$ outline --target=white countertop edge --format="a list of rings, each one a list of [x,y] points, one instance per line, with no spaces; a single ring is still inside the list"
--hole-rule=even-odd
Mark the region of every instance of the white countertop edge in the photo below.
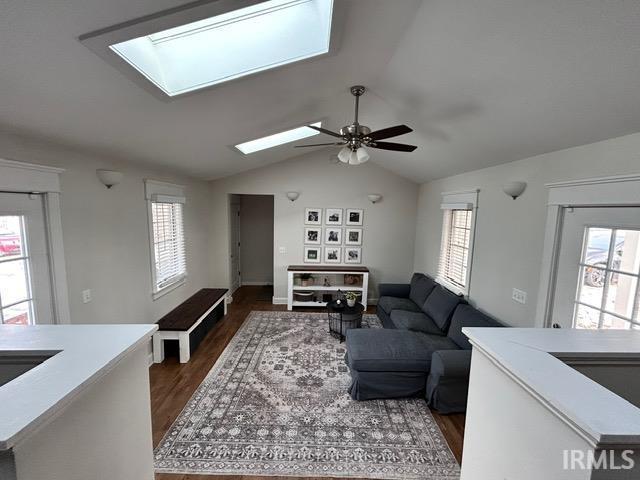
[[[35,431],[46,424],[87,389],[115,368],[119,362],[131,353],[149,342],[152,335],[159,327],[155,324],[133,324],[138,327],[146,327],[134,336],[131,342],[126,348],[119,350],[108,361],[88,375],[73,388],[60,397],[43,411],[35,412],[23,427],[14,429],[13,433],[6,435],[0,430],[0,451],[9,450]],[[23,350],[32,354],[40,352],[49,352],[53,350],[69,351],[62,346],[59,348],[32,348],[28,347],[12,348],[12,353],[17,353]],[[47,326],[54,328],[73,328],[77,326],[82,328],[87,325],[65,325],[63,326]],[[90,325],[94,327],[127,327],[130,325]],[[7,413],[0,410],[0,419]],[[44,363],[35,368],[46,367]],[[10,382],[0,388],[0,389],[12,383]],[[31,372],[26,372],[23,376],[27,375]]]
[[[606,346],[597,351],[576,349],[575,344],[558,354],[554,348],[544,349],[539,337],[528,345],[527,333],[542,330],[554,333],[554,329],[515,329],[463,328],[474,348],[484,355],[550,411],[581,436],[595,448],[614,448],[619,446],[640,448],[640,410],[629,402],[571,367],[558,358],[584,357],[622,359],[640,359],[640,347],[637,351],[612,349],[607,351]],[[589,403],[575,402],[576,398],[589,398]],[[606,412],[616,412],[615,418],[607,418]],[[493,336],[490,330],[496,331],[497,335]],[[549,347],[557,347],[557,342]]]

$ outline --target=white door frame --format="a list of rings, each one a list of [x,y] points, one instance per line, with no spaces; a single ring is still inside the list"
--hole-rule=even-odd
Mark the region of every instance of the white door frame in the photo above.
[[[558,262],[566,209],[574,207],[605,207],[640,206],[640,174],[613,176],[571,181],[556,182],[545,185],[549,190],[546,225],[535,326],[540,327],[551,327],[555,290],[556,286]]]
[[[240,210],[240,203],[239,195],[229,193],[227,202],[229,215],[228,219],[229,229],[228,234],[229,256],[229,295],[232,296],[236,289],[242,285],[241,276],[238,272],[240,268],[240,247],[237,245],[240,240],[240,221],[238,217]],[[237,268],[234,272],[233,259],[234,254],[237,259]],[[235,245],[233,239],[234,229],[235,229],[236,234]]]
[[[39,193],[43,195],[44,205],[44,213],[50,253],[49,257],[51,278],[53,318],[55,324],[71,324],[68,296],[66,269],[63,242],[60,202],[60,182],[59,175],[65,171],[64,169],[20,162],[10,160],[0,159],[0,191],[20,193]]]

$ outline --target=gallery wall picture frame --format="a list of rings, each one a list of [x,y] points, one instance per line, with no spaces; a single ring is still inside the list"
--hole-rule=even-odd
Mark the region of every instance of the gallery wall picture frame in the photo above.
[[[324,245],[342,245],[342,228],[329,227],[325,227],[324,232]]]
[[[323,208],[305,208],[305,225],[322,225],[322,218]]]
[[[344,263],[354,264],[358,264],[362,263],[361,252],[361,247],[347,247],[343,250],[345,250],[345,254]]]
[[[321,263],[322,254],[321,247],[304,247],[304,263]]]
[[[342,249],[341,247],[336,247],[328,246],[330,247],[324,246],[324,263],[341,263]]]
[[[322,237],[322,229],[320,228],[308,227],[304,229],[304,243],[312,245],[320,245]]]
[[[325,225],[343,225],[343,209],[339,208],[328,208],[324,210],[326,215],[325,218]]]
[[[346,220],[345,224],[348,226],[363,226],[363,209],[346,209]]]
[[[345,236],[344,245],[353,245],[362,246],[362,236],[363,228],[345,228]]]

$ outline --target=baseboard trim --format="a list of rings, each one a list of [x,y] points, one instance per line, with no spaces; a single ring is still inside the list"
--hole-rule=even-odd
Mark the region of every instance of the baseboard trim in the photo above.
[[[274,282],[254,281],[242,281],[240,286],[272,286]]]

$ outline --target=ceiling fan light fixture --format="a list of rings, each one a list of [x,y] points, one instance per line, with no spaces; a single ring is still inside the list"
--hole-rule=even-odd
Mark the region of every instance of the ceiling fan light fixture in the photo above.
[[[357,149],[356,153],[359,165],[360,164],[367,162],[370,158],[370,156],[368,152],[364,147],[361,147]]]
[[[349,161],[349,165],[359,165],[360,163],[360,161],[358,157],[357,151],[352,151],[350,155]]]
[[[352,151],[349,147],[343,147],[338,154],[338,159],[343,163],[349,163]]]

